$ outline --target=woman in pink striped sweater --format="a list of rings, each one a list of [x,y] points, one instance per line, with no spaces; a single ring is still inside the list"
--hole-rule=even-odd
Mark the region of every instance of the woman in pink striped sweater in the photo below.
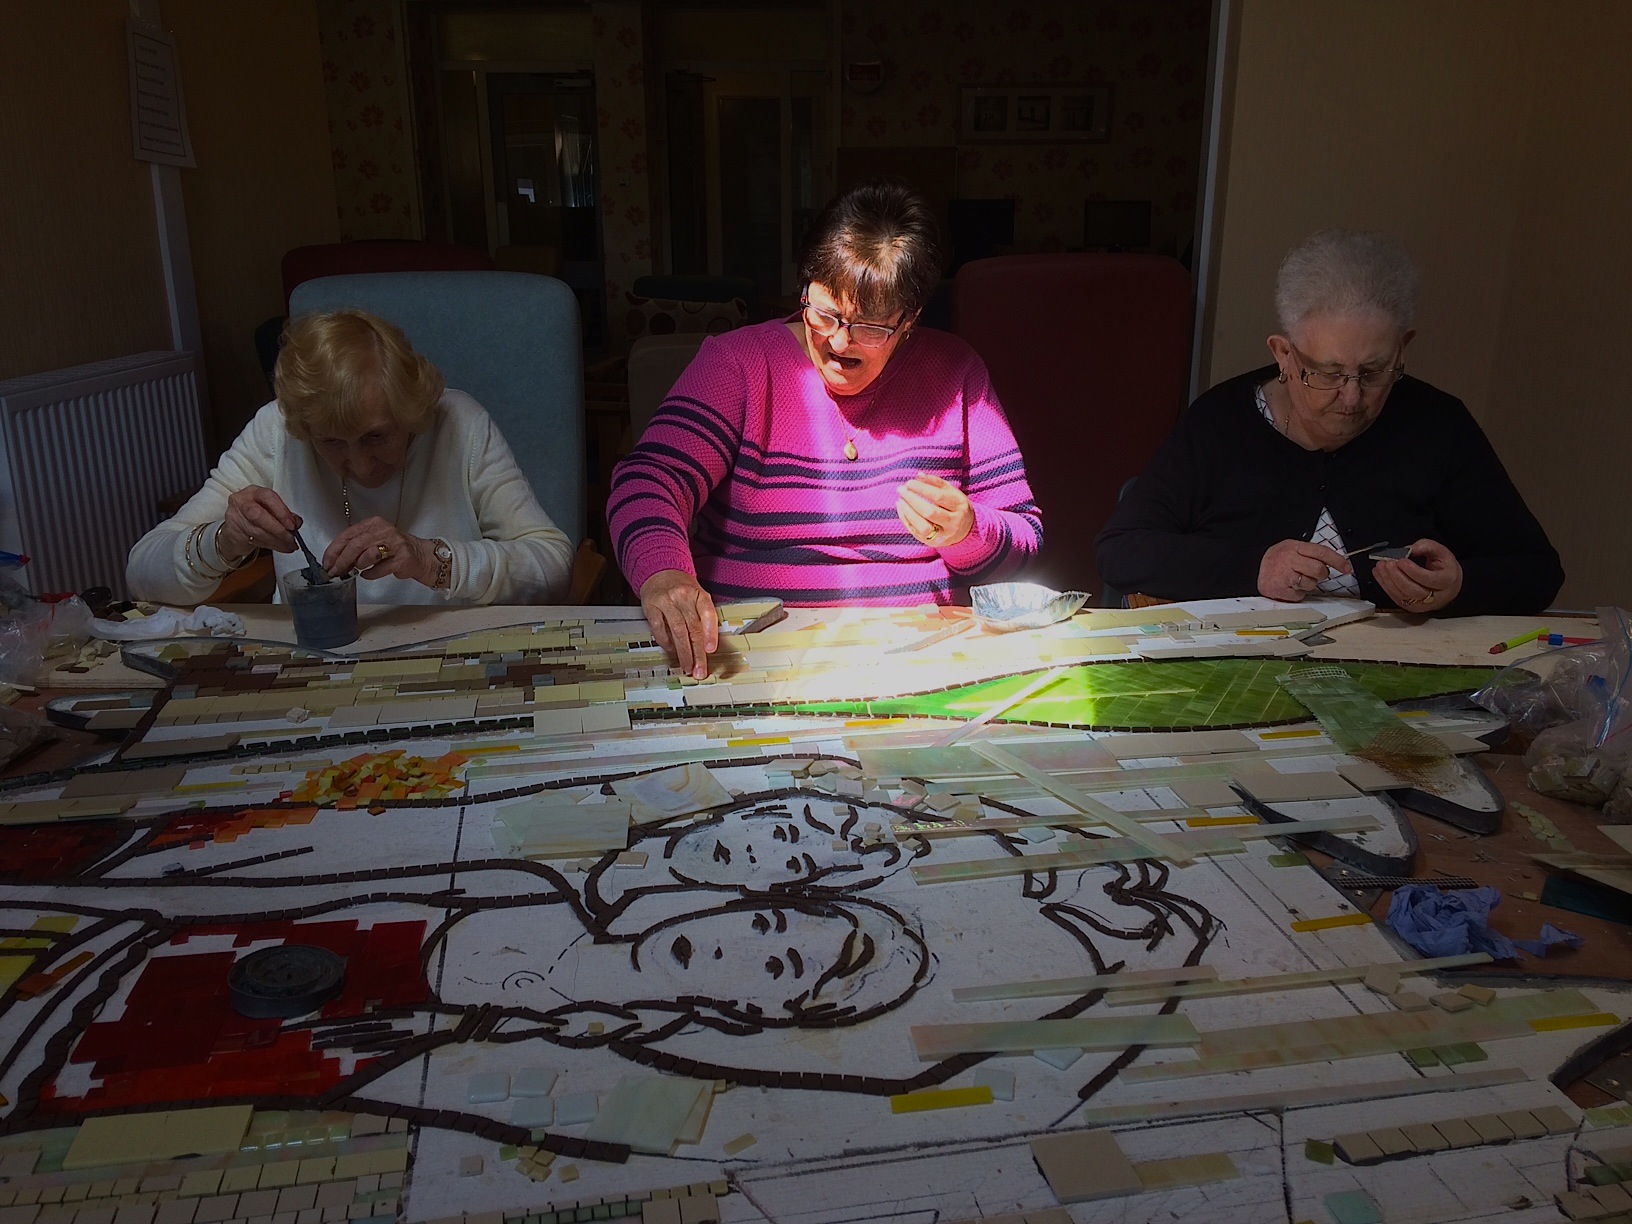
[[[698,678],[707,675],[706,654],[718,646],[713,598],[778,596],[791,605],[950,603],[971,585],[1011,576],[1038,552],[1043,531],[1018,449],[981,359],[960,338],[914,325],[941,273],[934,218],[907,187],[870,182],[834,200],[813,227],[802,258],[803,308],[800,314],[710,338],[666,398],[632,453],[615,470],[607,514],[618,558],[658,641]]]

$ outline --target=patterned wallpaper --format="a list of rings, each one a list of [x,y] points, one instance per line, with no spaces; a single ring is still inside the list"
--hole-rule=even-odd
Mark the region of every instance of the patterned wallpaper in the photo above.
[[[1151,199],[1153,245],[1167,253],[1181,254],[1193,235],[1211,6],[1206,0],[901,0],[886,7],[864,0],[842,0],[843,59],[885,61],[885,84],[869,96],[846,89],[841,106],[841,144],[865,146],[957,144],[959,85],[1062,82],[1112,85],[1110,139],[1102,143],[1044,145],[969,144],[959,151],[958,192],[967,198],[1016,198],[1016,247],[1022,251],[1057,250],[1082,244],[1084,199]]]
[[[316,0],[341,240],[380,238],[417,239],[423,236],[419,207],[419,187],[414,152],[414,126],[407,83],[399,0]]]
[[[628,341],[624,295],[636,278],[652,272],[651,201],[647,161],[646,101],[640,0],[597,0],[591,5],[592,37],[598,119],[602,214],[610,348],[622,353]]]

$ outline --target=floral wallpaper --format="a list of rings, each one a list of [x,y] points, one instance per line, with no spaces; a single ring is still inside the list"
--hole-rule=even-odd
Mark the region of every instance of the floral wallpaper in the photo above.
[[[598,121],[601,198],[610,347],[615,354],[623,352],[629,339],[625,294],[636,278],[652,272],[651,201],[647,162],[646,93],[640,0],[596,0],[591,6],[592,41]]]
[[[1152,243],[1159,252],[1182,254],[1193,234],[1207,68],[1210,0],[899,0],[885,7],[864,0],[842,0],[843,61],[882,59],[885,83],[870,95],[844,90],[840,117],[842,146],[957,145],[960,85],[1078,82],[1112,87],[1110,135],[1107,142],[1072,144],[964,144],[958,155],[958,194],[964,198],[1015,198],[1016,249],[1029,252],[1082,246],[1085,199],[1149,199],[1152,203]]]
[[[316,0],[341,240],[380,238],[415,239],[422,237],[418,179],[414,151],[414,124],[410,104],[399,0]]]

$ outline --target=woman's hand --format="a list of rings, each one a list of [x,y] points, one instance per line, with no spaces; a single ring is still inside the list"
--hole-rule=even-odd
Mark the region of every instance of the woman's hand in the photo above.
[[[368,580],[395,577],[434,586],[438,568],[432,541],[404,534],[384,518],[376,516],[352,525],[331,542],[322,559],[325,570],[331,575],[340,576],[357,570]]]
[[[709,674],[707,655],[718,648],[718,615],[712,600],[692,575],[680,570],[671,569],[658,572],[645,581],[639,593],[643,612],[659,645],[677,660],[681,669],[700,681]]]
[[[1343,574],[1353,573],[1349,560],[1328,547],[1299,539],[1288,539],[1268,548],[1261,561],[1258,582],[1259,594],[1272,599],[1287,602],[1301,602],[1312,593],[1320,582],[1326,580],[1333,570]]]
[[[264,546],[282,554],[293,552],[297,547],[292,532],[302,525],[302,518],[292,512],[274,490],[260,486],[249,486],[229,495],[223,524],[216,542],[224,560],[238,561]]]
[[[1463,581],[1463,571],[1453,553],[1444,545],[1430,539],[1420,539],[1411,545],[1409,558],[1401,560],[1382,560],[1374,563],[1372,575],[1398,607],[1409,613],[1426,613],[1443,609],[1458,597]]]
[[[963,541],[974,527],[974,513],[968,498],[960,489],[940,477],[919,473],[916,478],[899,487],[896,508],[899,519],[910,534],[923,543],[937,549],[951,547]]]

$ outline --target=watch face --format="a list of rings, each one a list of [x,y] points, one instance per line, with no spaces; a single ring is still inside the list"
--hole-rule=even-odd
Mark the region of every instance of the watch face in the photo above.
[[[451,560],[452,553],[451,546],[445,543],[438,543],[434,550],[434,554],[439,561],[446,561]]]

